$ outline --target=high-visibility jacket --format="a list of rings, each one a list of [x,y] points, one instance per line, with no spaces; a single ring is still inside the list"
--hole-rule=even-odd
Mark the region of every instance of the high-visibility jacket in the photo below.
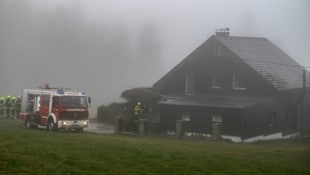
[[[15,107],[16,103],[16,97],[12,97],[11,101],[11,105],[9,106],[14,107]]]
[[[143,111],[142,106],[141,108],[141,104],[139,101],[134,108],[134,114],[137,115],[141,114]]]
[[[11,103],[11,96],[7,96],[5,101],[5,105],[6,107],[10,107]]]
[[[5,102],[5,98],[3,97],[1,97],[0,100],[0,107],[2,108],[4,106]]]

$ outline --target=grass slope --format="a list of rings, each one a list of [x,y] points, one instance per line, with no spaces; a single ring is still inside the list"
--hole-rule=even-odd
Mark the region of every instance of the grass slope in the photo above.
[[[123,175],[126,174],[175,174],[179,175],[186,174],[297,174],[310,174],[310,143],[280,142],[253,144],[240,144],[220,142],[214,142],[187,140],[179,140],[171,138],[143,137],[133,137],[115,136],[89,133],[57,132],[50,132],[39,129],[25,129],[20,122],[4,120],[0,120],[0,174],[115,174]]]

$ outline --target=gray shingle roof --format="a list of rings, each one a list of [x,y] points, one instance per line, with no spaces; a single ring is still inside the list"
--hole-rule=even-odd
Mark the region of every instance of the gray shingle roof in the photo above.
[[[244,37],[224,36],[220,36],[214,35],[213,37],[223,44],[257,72],[261,75],[276,88],[279,90],[283,90],[297,88],[301,88],[303,84],[303,67],[301,66],[295,61],[267,39],[265,38]],[[308,81],[306,86],[310,86],[310,82]]]

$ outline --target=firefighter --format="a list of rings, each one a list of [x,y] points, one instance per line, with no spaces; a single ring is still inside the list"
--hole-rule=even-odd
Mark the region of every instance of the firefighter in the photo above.
[[[138,101],[134,108],[134,113],[137,117],[141,114],[143,113],[143,108],[142,110],[141,102]]]
[[[138,129],[139,117],[140,119],[143,112],[143,110],[142,105],[140,101],[138,101],[134,107],[133,112],[134,116],[133,114],[132,127],[132,129],[131,130],[136,133],[138,132]]]
[[[4,110],[5,106],[5,97],[3,96],[1,97],[0,98],[0,118],[4,118],[4,114],[5,108]]]
[[[16,117],[18,117],[21,111],[21,97],[19,96],[17,96],[16,103]]]
[[[11,101],[11,97],[9,94],[6,98],[5,102],[5,106],[6,110],[5,109],[6,113],[6,118],[9,118],[10,116],[10,111]]]
[[[11,99],[10,112],[10,118],[14,119],[16,116],[16,97],[14,96],[13,95]]]

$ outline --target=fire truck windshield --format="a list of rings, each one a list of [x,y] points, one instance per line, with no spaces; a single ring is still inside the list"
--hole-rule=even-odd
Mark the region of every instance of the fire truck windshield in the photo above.
[[[61,98],[61,102],[64,107],[69,108],[83,108],[87,107],[87,101],[86,97],[82,96],[62,96]]]

